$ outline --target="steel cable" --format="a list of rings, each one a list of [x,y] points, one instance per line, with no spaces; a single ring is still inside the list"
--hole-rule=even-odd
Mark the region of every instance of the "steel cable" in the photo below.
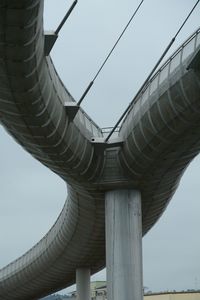
[[[127,108],[121,116],[111,131],[107,137],[106,136],[105,142],[107,142],[115,131],[118,126],[128,113],[132,106],[135,100],[143,90],[156,70],[167,53],[175,41],[177,37],[190,17],[193,12],[197,6],[199,4],[200,0],[198,0],[189,13],[182,24],[181,25],[176,33],[170,42],[161,56],[151,72],[150,73],[141,87],[134,98],[133,99],[129,104]]]
[[[142,0],[132,15],[128,22],[124,28],[122,32],[108,54],[98,70],[93,79],[89,84],[88,86],[81,97],[77,104],[80,105],[87,94],[91,88],[94,83],[94,82],[100,73],[110,57],[116,47],[124,34],[134,18],[139,10],[141,6],[144,1],[145,0]]]

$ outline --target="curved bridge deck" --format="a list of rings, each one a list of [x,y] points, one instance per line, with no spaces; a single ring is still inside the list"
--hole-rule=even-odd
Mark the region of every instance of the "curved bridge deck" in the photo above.
[[[105,192],[114,189],[139,189],[142,194],[143,235],[152,227],[161,215],[175,191],[182,175],[187,166],[200,149],[200,67],[199,63],[200,29],[190,37],[163,66],[150,82],[145,90],[135,101],[132,108],[122,124],[119,135],[123,142],[120,146],[113,142],[113,147],[92,142],[94,138],[103,138],[102,131],[87,115],[83,110],[79,109],[74,118],[71,117],[71,107],[74,100],[61,81],[49,56],[45,57],[44,46],[43,19],[43,1],[39,0],[5,1],[0,3],[0,121],[16,141],[38,160],[66,181],[68,185],[68,197],[64,207],[55,224],[41,241],[21,257],[7,266],[0,270],[0,300],[36,299],[70,285],[75,282],[75,271],[77,267],[90,267],[93,273],[103,268],[105,264]]]

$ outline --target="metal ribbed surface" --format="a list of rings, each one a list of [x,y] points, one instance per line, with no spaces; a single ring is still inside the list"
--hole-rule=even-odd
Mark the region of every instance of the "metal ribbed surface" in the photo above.
[[[68,183],[68,198],[62,211],[55,224],[41,241],[21,257],[0,271],[0,300],[36,299],[74,283],[76,267],[89,267],[95,272],[105,266],[104,191],[116,188],[139,188],[142,192],[143,226],[143,234],[147,232],[160,216],[175,191],[181,175],[190,161],[200,150],[199,136],[200,86],[199,71],[186,70],[189,60],[199,46],[199,32],[171,59],[152,81],[144,94],[137,100],[122,126],[120,133],[124,140],[121,148],[108,149],[104,152],[98,151],[90,141],[92,136],[102,137],[101,129],[80,109],[74,120],[70,122],[65,102],[75,101],[60,80],[49,57],[44,56],[44,40],[42,19],[43,13],[43,1],[32,0],[0,1],[0,114],[1,122],[10,134],[31,154]],[[185,54],[187,44],[190,51]]]
[[[161,214],[176,190],[179,180],[189,162],[198,154],[200,149],[199,136],[200,83],[199,70],[187,70],[188,65],[193,55],[199,51],[200,45],[200,35],[199,30],[181,46],[164,65],[155,76],[146,89],[136,100],[132,108],[123,123],[120,133],[124,139],[124,143],[122,148],[119,153],[119,160],[121,165],[135,182],[135,186],[142,191],[144,233],[150,228]]]

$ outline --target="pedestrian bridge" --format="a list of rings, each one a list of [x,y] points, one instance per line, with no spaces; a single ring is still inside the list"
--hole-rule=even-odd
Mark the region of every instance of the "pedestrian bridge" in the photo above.
[[[87,276],[87,269],[92,274],[105,267],[105,259],[107,255],[108,291],[110,299],[121,299],[117,289],[117,274],[123,275],[130,287],[137,291],[136,299],[141,299],[142,280],[141,275],[141,236],[147,233],[162,214],[177,188],[180,179],[189,163],[200,152],[200,28],[167,60],[137,97],[123,122],[117,135],[106,142],[102,131],[83,109],[79,107],[60,79],[49,56],[45,51],[45,36],[43,30],[43,0],[28,0],[24,1],[1,1],[0,9],[0,122],[19,144],[34,157],[63,179],[67,183],[68,196],[64,206],[54,225],[44,237],[29,251],[0,270],[0,300],[36,299],[71,285],[75,282],[77,276],[81,289]],[[120,273],[124,265],[130,265],[130,269]],[[130,300],[130,294],[127,294],[126,300]]]

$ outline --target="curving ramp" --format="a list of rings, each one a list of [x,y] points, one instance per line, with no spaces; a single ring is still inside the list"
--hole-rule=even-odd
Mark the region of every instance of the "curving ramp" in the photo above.
[[[42,240],[21,257],[0,270],[0,300],[37,299],[75,283],[75,272],[77,268],[90,268],[93,274],[105,266],[105,195],[108,191],[136,189],[140,191],[142,196],[142,231],[143,235],[152,227],[161,215],[175,191],[182,175],[188,164],[200,152],[200,53],[200,30],[196,31],[163,66],[151,80],[144,91],[138,96],[122,124],[118,138],[105,143],[102,131],[76,103],[61,81],[49,56],[45,55],[45,38],[43,30],[43,0],[0,1],[0,119],[2,124],[13,138],[34,157],[67,182],[68,197],[62,211],[54,225]]]

